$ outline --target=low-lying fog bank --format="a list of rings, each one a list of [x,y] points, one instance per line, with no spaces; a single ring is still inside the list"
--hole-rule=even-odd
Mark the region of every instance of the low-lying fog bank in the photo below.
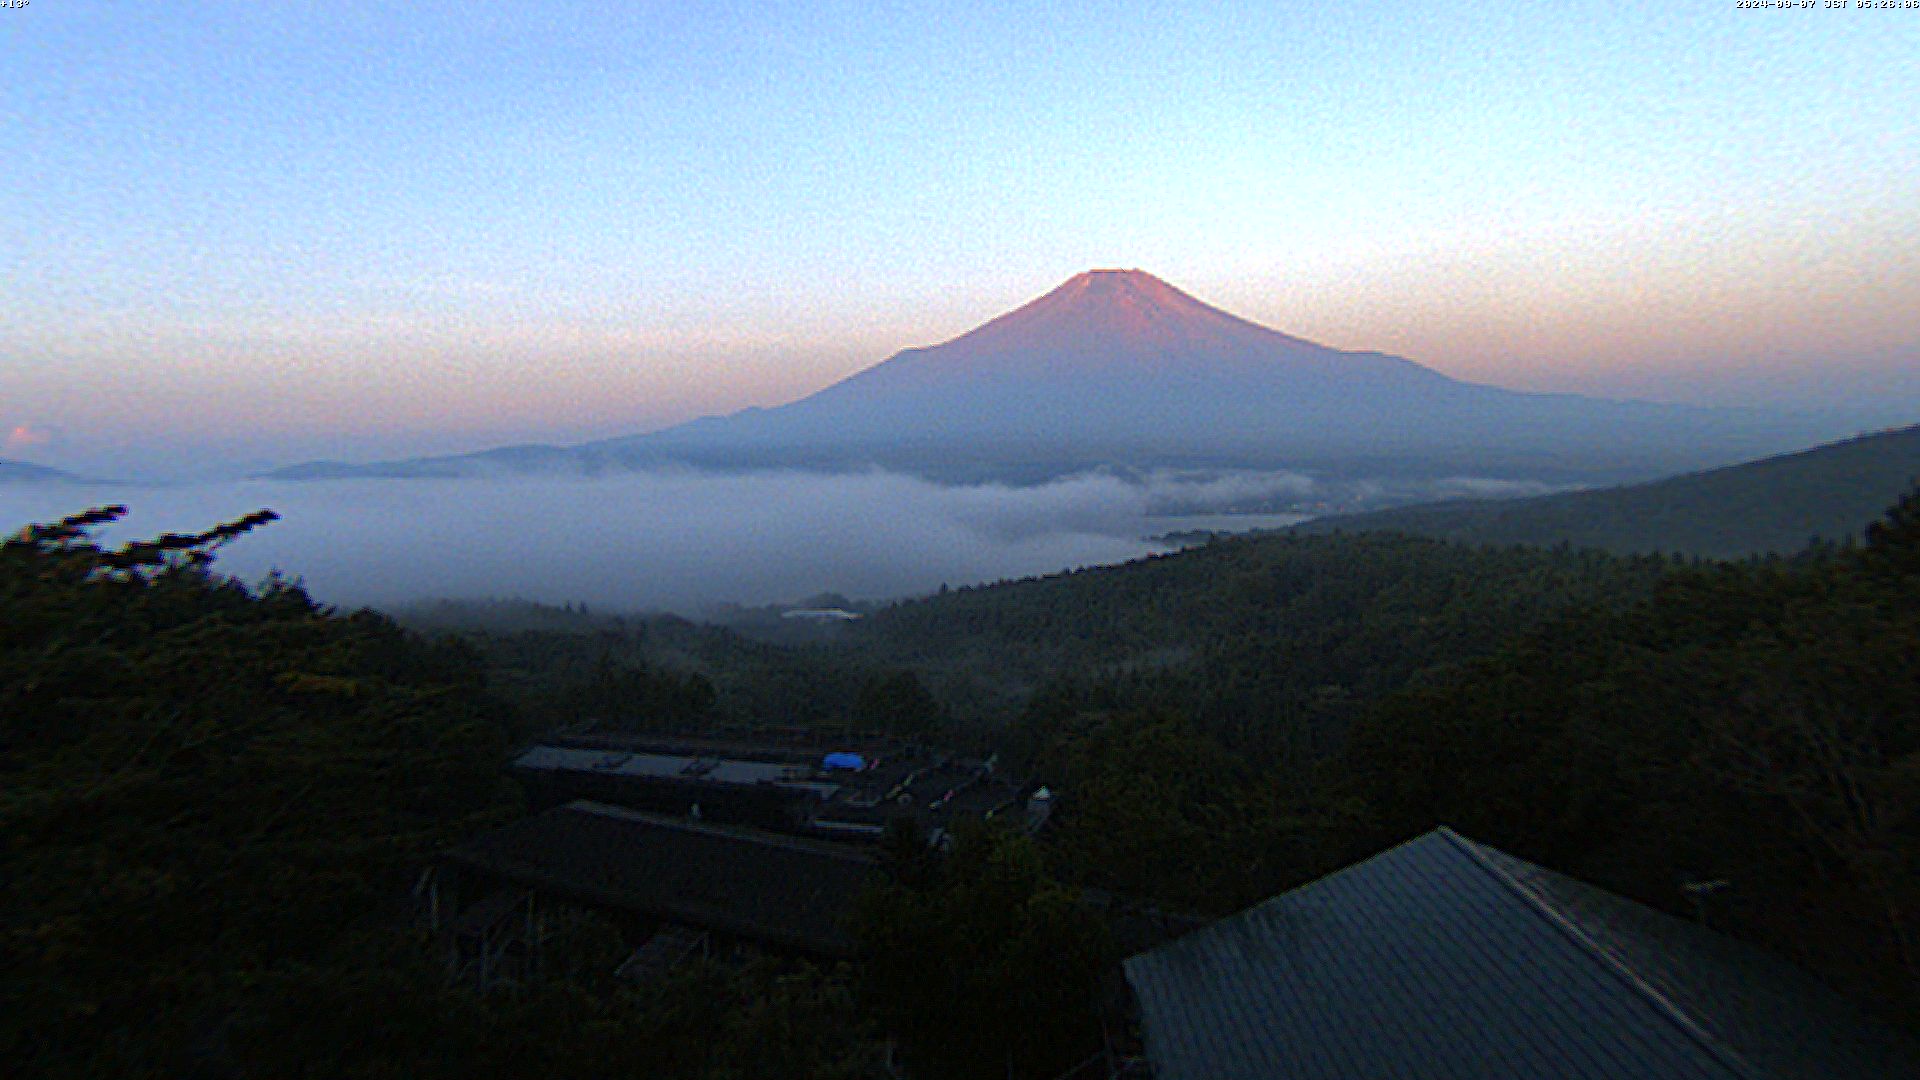
[[[888,471],[841,474],[660,471],[594,477],[282,482],[255,480],[174,485],[10,484],[0,487],[0,532],[114,501],[129,505],[130,516],[105,537],[112,542],[173,530],[198,530],[264,506],[284,517],[222,551],[219,568],[251,581],[275,569],[302,579],[318,598],[343,606],[395,605],[425,598],[519,597],[548,603],[587,602],[604,609],[663,609],[692,613],[722,601],[762,605],[831,590],[861,599],[913,595],[937,588],[1123,561],[1163,548],[1148,536],[1166,531],[1164,515],[1214,513],[1313,497],[1314,480],[1294,473],[1159,474],[1140,481],[1092,473],[1034,486],[946,486]]]

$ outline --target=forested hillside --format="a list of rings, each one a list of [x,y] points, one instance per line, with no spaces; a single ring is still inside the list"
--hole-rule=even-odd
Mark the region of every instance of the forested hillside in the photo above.
[[[1529,859],[1760,940],[1913,1022],[1920,993],[1920,736],[1920,493],[1866,530],[1864,548],[1787,562],[1719,565],[1677,573],[1641,605],[1558,620],[1446,680],[1394,696],[1362,720],[1333,787],[1363,801],[1372,825],[1362,845],[1446,824]]]
[[[1201,721],[1209,696],[1175,691],[1144,695],[1127,678],[1056,688],[1035,698],[1019,728],[1037,769],[1069,792],[1049,839],[1058,867],[1071,879],[1194,910],[1225,913],[1442,824],[1528,859],[1763,944],[1815,971],[1871,1008],[1912,1028],[1920,1023],[1920,779],[1920,493],[1867,530],[1860,549],[1817,549],[1789,559],[1676,567],[1636,602],[1566,607],[1477,660],[1440,670],[1350,711],[1346,743],[1328,756],[1287,755],[1259,734]]]
[[[695,969],[645,990],[615,985],[608,973],[620,953],[517,995],[479,997],[448,989],[423,940],[408,929],[408,891],[423,864],[444,847],[521,810],[504,774],[504,704],[488,692],[480,659],[460,644],[423,642],[376,614],[335,615],[282,581],[250,589],[209,572],[209,552],[272,516],[107,551],[90,542],[85,530],[118,517],[117,507],[26,530],[0,545],[0,838],[0,1059],[8,1076],[419,1077],[852,1075],[870,1048],[844,976],[803,968]],[[586,924],[560,955],[607,953],[618,941]]]
[[[947,727],[948,714],[912,673],[843,647],[845,637],[832,634],[833,645],[793,647],[750,637],[727,627],[697,623],[672,615],[605,615],[570,606],[557,608],[524,601],[437,602],[401,611],[402,623],[431,635],[457,638],[484,659],[495,691],[512,707],[511,731],[523,738],[560,728],[591,726],[617,731],[684,734],[714,729],[793,728],[924,734],[936,727],[964,739],[968,729]]]
[[[408,616],[415,625],[456,633],[486,659],[496,688],[516,704],[515,730],[527,732],[592,722],[627,730],[686,731],[717,725],[846,728],[940,735],[948,744],[1024,750],[1045,722],[1089,695],[1111,705],[1164,706],[1242,748],[1304,768],[1334,752],[1359,708],[1428,674],[1487,655],[1511,635],[1571,609],[1630,602],[1647,594],[1673,564],[1661,558],[1620,558],[1596,552],[1479,549],[1403,536],[1267,537],[1221,539],[1203,547],[1117,566],[958,590],[886,607],[810,646],[783,646],[670,616],[621,617],[511,603],[440,605]]]
[[[1397,688],[1425,669],[1482,656],[1509,635],[1566,608],[1624,601],[1647,592],[1669,566],[1663,559],[1621,559],[1596,553],[1475,549],[1407,537],[1311,538],[1272,536],[1219,540],[1196,549],[1112,567],[952,592],[887,608],[860,623],[850,642],[875,660],[914,669],[944,698],[989,717],[1019,706],[1034,689],[1062,679],[1162,687],[1207,726],[1249,738],[1275,734],[1313,714],[1344,714],[1352,703]]]
[[[1645,484],[1521,499],[1450,502],[1321,519],[1295,527],[1299,533],[1322,535],[1335,532],[1401,532],[1469,543],[1550,545],[1567,544],[1625,553],[1669,552],[1725,558],[1797,552],[1816,537],[1835,543],[1857,537],[1863,522],[1873,519],[1894,495],[1920,479],[1920,426],[1865,436],[1797,453]]]

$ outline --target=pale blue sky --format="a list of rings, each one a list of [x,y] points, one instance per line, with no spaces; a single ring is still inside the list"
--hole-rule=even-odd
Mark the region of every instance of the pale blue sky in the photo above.
[[[1737,11],[1732,0],[1665,3],[900,5],[598,4],[125,3],[39,0],[0,14],[2,212],[0,220],[0,455],[86,467],[164,460],[188,470],[599,437],[800,395],[906,347],[949,337],[1091,266],[1141,266],[1229,310],[1335,345],[1392,350],[1456,375],[1509,385],[1683,400],[1816,403],[1920,417],[1920,11]]]

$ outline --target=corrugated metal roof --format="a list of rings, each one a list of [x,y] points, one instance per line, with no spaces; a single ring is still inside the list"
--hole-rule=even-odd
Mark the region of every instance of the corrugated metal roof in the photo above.
[[[1463,840],[1544,905],[1577,927],[1592,946],[1633,974],[1711,1036],[1740,1055],[1759,1075],[1777,1080],[1819,1080],[1830,1077],[1920,1077],[1920,1048],[1905,1036],[1873,1020],[1807,972],[1781,958],[1700,926],[1473,842]]]
[[[1487,1077],[1640,1078],[1722,1080],[1824,1076],[1915,1076],[1909,1048],[1810,980],[1731,940],[1532,866],[1441,829],[1126,961],[1126,975],[1140,1003],[1149,1058],[1163,1080],[1368,1077],[1450,1080]],[[1726,1014],[1760,1007],[1821,1017],[1764,1039],[1765,1016]],[[1728,994],[1748,980],[1767,980],[1765,994]]]
[[[682,780],[746,785],[811,779],[812,772],[807,766],[712,757],[697,757],[658,753],[597,750],[541,745],[529,749],[514,762],[514,768],[537,771],[571,771],[623,777]]]

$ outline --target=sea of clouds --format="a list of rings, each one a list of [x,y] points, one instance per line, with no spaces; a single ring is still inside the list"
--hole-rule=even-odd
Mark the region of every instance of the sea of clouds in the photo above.
[[[1128,478],[1094,472],[1036,485],[946,485],[887,471],[831,474],[784,471],[737,474],[671,470],[610,475],[289,482],[254,480],[176,484],[16,484],[0,487],[0,532],[107,503],[124,503],[132,512],[103,538],[113,543],[172,530],[199,530],[265,506],[283,517],[220,552],[218,568],[251,582],[274,570],[301,579],[319,599],[343,606],[385,606],[439,597],[514,597],[553,603],[586,601],[601,609],[660,609],[696,613],[716,603],[772,604],[830,590],[858,598],[882,598],[1128,560],[1165,548],[1148,537],[1167,528],[1150,514],[1220,508],[1311,493],[1313,481],[1293,473],[1161,474]]]
[[[100,537],[110,544],[171,531],[197,531],[263,507],[283,517],[220,551],[218,569],[251,582],[275,571],[302,581],[316,597],[341,607],[394,606],[436,598],[519,598],[554,604],[585,602],[602,609],[702,612],[717,604],[769,605],[828,591],[872,600],[924,594],[937,589],[1120,562],[1168,549],[1157,537],[1181,528],[1286,523],[1289,516],[1225,517],[1219,512],[1328,496],[1324,482],[1289,471],[1162,472],[1128,477],[1097,471],[1032,485],[943,484],[891,471],[720,473],[672,469],[591,476],[517,474],[439,479],[241,480],[182,483],[17,483],[0,485],[0,534],[96,505],[126,504],[131,513]],[[1392,501],[1533,494],[1552,489],[1542,484],[1457,477],[1386,485],[1369,481],[1342,485],[1342,496]]]

